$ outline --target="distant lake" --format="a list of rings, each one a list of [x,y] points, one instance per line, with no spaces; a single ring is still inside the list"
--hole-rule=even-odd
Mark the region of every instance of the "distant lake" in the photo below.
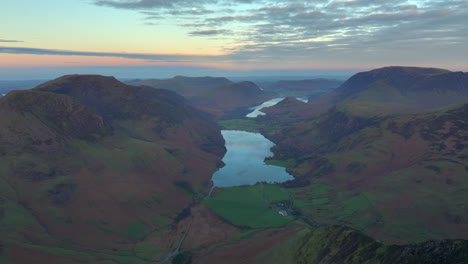
[[[215,187],[225,187],[245,185],[253,185],[259,182],[278,183],[294,179],[291,175],[286,172],[284,168],[265,164],[263,158],[272,156],[273,154],[270,150],[275,144],[260,134],[241,131],[225,130],[221,131],[226,143],[227,152],[223,159],[223,161],[226,165],[215,173],[212,178]]]
[[[247,118],[254,118],[260,115],[265,115],[265,113],[261,112],[261,109],[275,105],[284,99],[285,98],[275,98],[265,102],[260,105],[251,108],[249,109],[253,111],[246,115]],[[309,99],[305,98],[295,98],[299,100],[307,103]]]

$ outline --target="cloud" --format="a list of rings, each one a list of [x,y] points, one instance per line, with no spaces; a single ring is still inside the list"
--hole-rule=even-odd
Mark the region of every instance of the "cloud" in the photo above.
[[[4,47],[0,46],[0,53],[9,54],[21,54],[44,55],[53,55],[76,56],[82,56],[105,57],[113,57],[133,59],[141,59],[153,62],[203,62],[214,61],[221,57],[219,56],[209,56],[179,55],[169,55],[151,54],[129,53],[117,53],[95,52],[71,51],[64,50],[44,49],[35,48],[15,47]]]
[[[0,39],[0,42],[9,43],[19,43],[24,41],[16,40],[12,40]]]
[[[101,0],[93,2],[97,5],[101,6],[105,6],[124,9],[144,9],[153,8],[172,7],[180,2],[184,2],[181,0],[151,0],[129,1],[122,1],[102,0]]]
[[[208,39],[223,38],[223,46],[219,46],[219,50],[227,55],[206,57],[198,56],[82,52],[18,48],[14,51],[47,54],[86,56],[106,56],[168,61],[227,61],[234,63],[249,61],[257,61],[268,65],[285,61],[309,63],[332,60],[378,61],[386,58],[390,61],[399,58],[406,61],[427,60],[428,56],[447,60],[468,61],[468,28],[465,21],[468,16],[468,1],[462,0],[358,0],[229,0],[91,0],[94,4],[102,7],[133,10],[142,16],[142,25],[172,25],[180,27],[190,37],[204,37]]]
[[[209,36],[222,35],[232,32],[229,30],[201,30],[199,31],[193,31],[189,33],[189,35],[194,36]]]

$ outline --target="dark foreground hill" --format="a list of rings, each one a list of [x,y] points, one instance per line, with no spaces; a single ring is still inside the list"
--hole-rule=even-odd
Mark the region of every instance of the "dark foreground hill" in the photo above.
[[[320,227],[312,230],[291,226],[287,229],[271,230],[254,238],[250,238],[234,243],[228,243],[216,250],[208,251],[196,251],[193,257],[193,263],[213,264],[222,262],[227,264],[246,263],[258,263],[262,264],[273,263],[296,264],[369,264],[373,263],[386,264],[438,264],[442,263],[451,264],[462,264],[467,263],[468,253],[468,240],[452,240],[430,241],[417,244],[401,245],[386,245],[350,228],[339,226]]]
[[[84,254],[89,254],[87,263],[99,263],[98,259],[127,258],[126,263],[140,263],[172,249],[171,234],[165,234],[166,239],[154,242],[182,216],[185,208],[208,193],[211,186],[210,179],[225,152],[224,143],[218,126],[209,120],[206,115],[193,108],[180,96],[170,91],[125,85],[110,77],[82,75],[70,75],[45,83],[32,90],[11,92],[0,100],[0,229],[3,254],[14,263],[57,263],[58,259],[68,259],[67,264],[83,258]],[[49,254],[56,257],[40,257]]]
[[[162,80],[154,79],[131,82],[135,85],[146,85],[156,88],[174,91],[185,97],[198,108],[211,114],[216,118],[220,118],[226,115],[231,115],[238,111],[244,112],[245,108],[259,104],[271,98],[266,94],[257,86],[251,82],[240,82],[234,83],[225,78],[205,77],[186,77],[178,76],[171,79]]]

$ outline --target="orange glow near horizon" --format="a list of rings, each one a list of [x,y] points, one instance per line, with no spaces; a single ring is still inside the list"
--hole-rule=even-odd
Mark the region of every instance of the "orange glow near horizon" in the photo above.
[[[57,67],[83,67],[106,66],[179,66],[206,67],[236,71],[274,70],[331,70],[329,71],[340,70],[364,71],[387,66],[407,66],[434,67],[434,65],[429,63],[425,64],[411,65],[388,65],[384,64],[362,65],[355,65],[355,67],[349,67],[349,65],[344,65],[338,62],[330,62],[326,64],[306,64],[302,62],[285,64],[281,65],[258,63],[254,61],[237,61],[201,62],[174,62],[154,61],[142,59],[121,58],[117,57],[93,56],[65,55],[47,55],[25,54],[0,54],[0,68],[15,68],[19,69],[24,68]],[[437,67],[455,71],[466,71],[464,65],[454,63],[450,65],[438,65]],[[196,55],[202,57],[204,55]]]
[[[80,67],[107,66],[184,66],[207,67],[217,68],[229,70],[241,70],[245,71],[261,69],[268,70],[293,70],[316,69],[320,69],[314,65],[288,65],[288,67],[283,67],[286,66],[281,64],[282,68],[277,65],[259,65],[247,61],[243,63],[229,61],[217,62],[161,62],[142,59],[135,59],[114,57],[94,56],[81,56],[59,55],[10,54],[0,54],[0,68],[56,67],[69,67],[76,66]],[[340,69],[335,65],[321,65],[323,69]]]
[[[81,56],[59,55],[11,54],[0,54],[0,67],[5,68],[45,67],[74,66],[80,66],[84,67],[89,66],[155,66],[172,66],[176,65],[181,66],[191,66],[228,68],[231,66],[225,63],[185,62],[161,62],[142,59],[121,58],[117,57],[91,56]]]

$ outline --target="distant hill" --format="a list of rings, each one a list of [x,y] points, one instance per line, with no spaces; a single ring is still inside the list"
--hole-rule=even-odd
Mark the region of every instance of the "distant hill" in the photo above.
[[[154,79],[131,82],[135,85],[144,85],[156,88],[174,91],[185,97],[198,108],[211,114],[216,118],[220,118],[226,115],[231,115],[239,111],[244,112],[245,108],[259,104],[271,98],[266,94],[257,86],[251,82],[240,82],[234,83],[225,78],[203,77],[186,77],[178,76],[171,79],[161,80]]]
[[[225,78],[221,77],[191,77],[177,76],[170,79],[155,79],[137,80],[129,82],[129,84],[141,86],[143,85],[161,89],[166,89],[174,91],[182,95],[187,96],[192,96],[198,94],[198,90],[203,89],[209,87],[232,83],[231,81]]]
[[[275,105],[271,107],[267,107],[262,109],[262,113],[263,112],[268,115],[267,120],[275,120],[277,121],[285,119],[286,120],[296,119],[301,117],[305,114],[307,114],[310,108],[309,104],[297,99],[294,97],[287,97]]]
[[[468,100],[468,73],[458,72],[452,72],[447,70],[432,68],[404,67],[395,67],[382,68],[356,74],[349,79],[328,96],[314,103],[321,105],[324,110],[338,103],[346,101],[363,101],[376,103],[373,108],[368,109],[369,112],[375,111],[386,112],[405,112],[439,107]]]
[[[283,80],[272,82],[259,83],[260,87],[266,92],[271,94],[277,97],[301,97],[309,99],[309,100],[316,99],[327,94],[331,92],[341,85],[344,82],[340,80],[319,78],[317,79],[293,80]]]
[[[62,257],[57,257],[54,250],[68,251],[67,263],[89,262],[97,263],[99,259],[110,259],[110,254],[128,256],[124,263],[144,263],[148,253],[151,259],[172,249],[172,241],[178,239],[178,234],[173,233],[165,235],[165,240],[155,241],[159,233],[171,230],[171,225],[183,218],[192,202],[205,196],[211,188],[211,174],[221,165],[221,159],[225,152],[224,142],[217,124],[211,121],[206,114],[189,105],[184,98],[171,91],[126,85],[113,78],[94,75],[69,75],[45,83],[32,90],[15,91],[0,99],[0,247],[16,263],[30,263],[35,255],[47,252],[50,256],[39,259],[37,263],[47,260],[51,263],[57,263]],[[133,248],[150,243],[159,251],[146,253],[144,246],[129,255]],[[85,262],[82,252],[90,252]]]

